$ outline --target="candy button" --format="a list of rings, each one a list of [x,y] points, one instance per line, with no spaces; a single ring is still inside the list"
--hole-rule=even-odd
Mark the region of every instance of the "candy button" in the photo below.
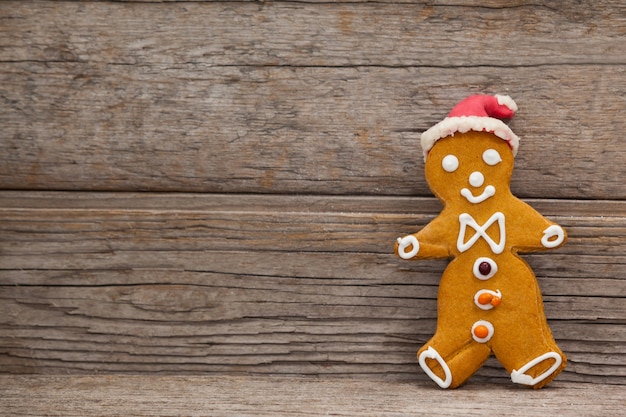
[[[497,264],[492,259],[485,257],[479,257],[475,262],[473,268],[473,273],[475,277],[481,280],[486,280],[494,276],[498,269]]]
[[[483,325],[477,325],[473,330],[475,337],[478,338],[484,339],[485,338],[489,335],[489,328]]]
[[[500,305],[502,300],[502,293],[498,290],[495,291],[484,289],[477,292],[474,297],[474,301],[477,306],[483,310],[489,310]]]
[[[488,293],[481,293],[478,298],[477,300],[480,305],[483,305],[490,304],[494,296]]]
[[[494,333],[494,329],[493,325],[489,322],[484,320],[479,320],[473,324],[471,331],[472,332],[472,336],[474,340],[480,343],[485,343],[491,339]]]

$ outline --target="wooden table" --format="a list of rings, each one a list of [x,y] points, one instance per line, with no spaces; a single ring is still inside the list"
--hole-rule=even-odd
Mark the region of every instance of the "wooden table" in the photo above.
[[[462,416],[496,415],[505,417],[553,415],[563,417],[578,417],[582,411],[590,417],[622,416],[625,404],[623,385],[608,385],[555,382],[545,389],[535,391],[503,384],[469,384],[460,389],[444,391],[432,384],[366,379],[304,379],[300,377],[175,376],[141,375],[73,376],[4,376],[0,377],[0,404],[4,414],[18,417],[43,416],[86,417],[97,416],[208,416],[369,416],[373,417],[429,415],[457,417]]]
[[[626,148],[624,144],[626,81],[626,8],[621,1],[563,2],[549,7],[513,1],[404,3],[400,1],[352,2],[148,2],[0,1],[0,408],[14,415],[342,415],[454,415],[497,411],[501,415],[620,415],[626,384]],[[414,353],[435,331],[437,286],[446,261],[403,262],[392,254],[395,237],[417,231],[442,209],[424,180],[419,134],[444,118],[455,102],[473,93],[510,94],[520,107],[509,127],[522,138],[511,185],[513,193],[568,230],[569,242],[561,249],[524,256],[538,276],[550,325],[569,366],[546,391],[534,392],[517,388],[494,358],[464,386],[452,392],[439,390],[420,370]]]

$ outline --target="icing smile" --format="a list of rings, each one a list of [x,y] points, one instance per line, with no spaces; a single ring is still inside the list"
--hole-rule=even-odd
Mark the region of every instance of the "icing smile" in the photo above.
[[[474,197],[473,193],[468,189],[464,187],[461,191],[461,195],[466,198],[469,202],[473,204],[477,204],[482,202],[495,195],[496,190],[494,186],[488,185],[480,195]]]

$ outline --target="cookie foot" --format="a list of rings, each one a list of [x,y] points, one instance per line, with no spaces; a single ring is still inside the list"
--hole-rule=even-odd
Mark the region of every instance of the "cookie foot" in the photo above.
[[[429,346],[428,348],[419,355],[418,361],[421,367],[428,376],[442,388],[447,388],[451,385],[452,379],[452,375],[450,370],[448,366],[439,353],[433,348]],[[443,369],[445,375],[445,379],[441,378],[434,373],[426,363],[426,359],[435,359]]]
[[[559,368],[562,362],[561,356],[555,352],[548,352],[532,360],[523,366],[518,370],[512,370],[511,377],[512,382],[524,385],[533,386],[541,382],[548,377]],[[527,371],[535,366],[548,359],[554,359],[555,363],[548,369],[537,377],[533,377],[526,374]]]

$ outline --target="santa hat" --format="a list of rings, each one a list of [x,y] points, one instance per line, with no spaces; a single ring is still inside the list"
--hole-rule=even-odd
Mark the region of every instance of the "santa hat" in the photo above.
[[[507,95],[474,95],[468,97],[460,102],[454,107],[446,118],[429,129],[421,135],[421,143],[425,159],[430,150],[438,140],[453,135],[457,132],[464,133],[470,131],[483,131],[491,133],[508,142],[514,156],[518,153],[519,139],[505,123],[499,119],[511,119],[517,110],[517,104]]]

